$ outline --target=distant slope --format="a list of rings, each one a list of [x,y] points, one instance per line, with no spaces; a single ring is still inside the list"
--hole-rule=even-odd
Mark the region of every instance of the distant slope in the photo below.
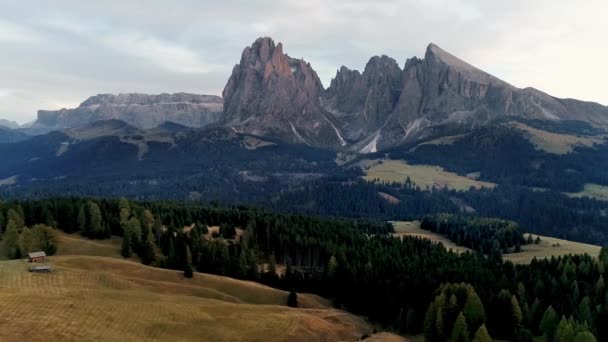
[[[99,257],[71,256],[59,256],[50,258],[55,269],[51,274],[34,274],[27,272],[28,264],[21,260],[0,262],[0,308],[4,314],[0,322],[0,339],[39,341],[57,340],[68,341],[96,340],[101,341],[179,340],[184,341],[232,341],[237,340],[266,341],[356,340],[373,329],[361,318],[328,307],[326,302],[313,295],[299,295],[299,302],[310,309],[292,309],[285,306],[287,293],[254,283],[216,276],[197,274],[190,280],[183,278],[180,272],[153,268],[131,262]]]
[[[17,142],[25,140],[29,138],[29,136],[19,131],[14,130],[3,126],[0,126],[0,143],[10,143]]]
[[[277,140],[236,133],[230,129],[193,129],[173,124],[165,124],[149,130],[142,130],[119,120],[97,121],[88,125],[33,137],[29,140],[11,144],[0,144],[0,151],[3,161],[0,165],[0,180],[8,179],[15,180],[4,184],[0,189],[8,192],[46,194],[108,196],[136,196],[140,198],[164,198],[168,195],[175,199],[197,199],[203,196],[234,201],[237,196],[264,196],[287,185],[300,183],[309,179],[316,179],[339,171],[335,161],[335,153],[302,145],[289,145]]]

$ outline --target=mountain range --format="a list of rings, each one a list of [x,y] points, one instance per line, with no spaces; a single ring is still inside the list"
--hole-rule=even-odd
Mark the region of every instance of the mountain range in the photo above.
[[[394,59],[387,56],[373,56],[361,72],[341,66],[326,90],[311,65],[303,59],[295,59],[284,53],[282,45],[267,37],[257,39],[251,46],[245,48],[220,97],[207,95],[179,94],[146,95],[142,94],[98,95],[85,100],[78,108],[53,111],[41,110],[30,132],[45,132],[80,126],[100,120],[119,119],[141,129],[149,129],[167,121],[198,128],[224,126],[237,132],[279,139],[286,142],[357,153],[371,153],[431,137],[439,134],[465,132],[503,118],[515,118],[551,121],[582,121],[602,129],[608,127],[608,108],[596,103],[556,98],[532,88],[519,89],[461,60],[433,44],[428,45],[423,59],[415,57],[408,59],[402,68]]]
[[[252,203],[285,211],[323,215],[403,219],[403,213],[418,214],[463,211],[513,220],[536,229],[537,233],[602,243],[608,239],[606,203],[596,199],[608,199],[608,108],[595,103],[555,98],[531,88],[519,89],[462,61],[434,45],[429,45],[423,59],[411,58],[402,67],[389,56],[372,57],[362,72],[341,67],[326,90],[309,62],[291,57],[269,38],[260,38],[244,50],[224,89],[223,97],[185,94],[144,95],[140,94],[98,95],[84,101],[78,108],[39,112],[37,121],[32,126],[15,129],[0,127],[0,197],[91,196]],[[459,181],[459,192],[448,186]],[[563,230],[562,224],[576,229]]]

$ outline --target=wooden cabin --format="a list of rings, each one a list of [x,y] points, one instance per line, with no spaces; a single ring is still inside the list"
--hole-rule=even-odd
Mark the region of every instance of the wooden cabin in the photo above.
[[[30,272],[39,273],[47,273],[52,272],[52,267],[49,265],[35,265],[30,268]]]
[[[46,261],[46,253],[43,251],[40,251],[36,252],[28,253],[28,262],[42,262]]]

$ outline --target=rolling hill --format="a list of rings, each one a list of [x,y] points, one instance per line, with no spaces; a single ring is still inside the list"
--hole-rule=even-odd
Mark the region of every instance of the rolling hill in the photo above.
[[[182,272],[155,268],[122,259],[119,254],[119,240],[93,241],[61,233],[58,255],[49,258],[54,270],[48,274],[28,273],[29,264],[23,260],[0,261],[0,308],[4,314],[0,320],[0,340],[26,339],[33,341],[61,340],[66,341],[96,340],[100,341],[181,340],[232,341],[236,340],[259,341],[354,341],[365,335],[370,335],[374,328],[362,318],[332,308],[328,301],[315,295],[303,294],[298,295],[299,309],[285,306],[288,293],[255,283],[200,273],[196,273],[193,279],[183,278]],[[374,337],[378,340],[405,341],[398,336],[385,333]]]

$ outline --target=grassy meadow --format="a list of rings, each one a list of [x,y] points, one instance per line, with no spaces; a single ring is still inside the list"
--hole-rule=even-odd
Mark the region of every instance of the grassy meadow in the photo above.
[[[363,166],[365,174],[364,179],[371,181],[396,182],[403,183],[408,176],[417,185],[422,188],[430,188],[434,186],[441,188],[446,187],[450,189],[461,190],[467,190],[471,187],[477,188],[486,187],[490,188],[495,186],[495,184],[481,181],[459,175],[455,173],[444,171],[442,167],[425,165],[412,165],[400,160],[376,160],[372,161],[366,161]]]

